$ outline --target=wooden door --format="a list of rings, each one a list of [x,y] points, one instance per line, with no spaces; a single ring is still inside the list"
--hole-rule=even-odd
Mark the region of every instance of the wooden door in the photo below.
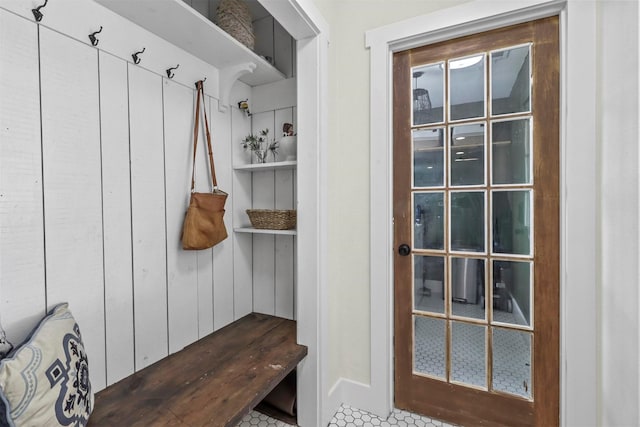
[[[558,17],[553,17],[397,53],[394,57],[394,107],[395,355],[395,406],[464,425],[529,425],[550,426],[559,424],[559,70]]]

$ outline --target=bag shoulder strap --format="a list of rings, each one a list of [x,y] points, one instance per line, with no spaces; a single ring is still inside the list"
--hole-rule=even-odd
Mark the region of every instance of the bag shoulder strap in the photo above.
[[[195,111],[194,132],[194,146],[191,189],[191,193],[195,191],[195,166],[197,150],[198,136],[198,131],[200,120],[200,104],[202,100],[202,106],[205,124],[205,129],[210,167],[213,188],[212,192],[217,189],[217,181],[213,156],[210,133],[204,98],[203,81],[201,80],[196,83],[197,91]]]

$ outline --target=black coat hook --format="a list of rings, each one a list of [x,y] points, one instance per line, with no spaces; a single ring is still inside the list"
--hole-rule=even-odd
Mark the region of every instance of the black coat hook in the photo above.
[[[46,6],[48,2],[48,0],[45,0],[44,4],[41,5],[34,9],[32,9],[32,12],[36,21],[39,22],[42,20],[43,16],[43,15],[40,11],[40,9]]]
[[[200,82],[204,83],[205,82],[207,78],[205,77],[204,76],[203,80],[202,80],[195,82],[196,89],[198,87],[198,83]]]
[[[88,36],[92,45],[93,46],[97,46],[99,41],[95,36],[97,34],[101,32],[103,28],[101,25],[99,30],[92,33]]]
[[[143,49],[141,51],[133,53],[132,56],[135,65],[139,64],[141,60],[139,56],[141,54],[146,50],[146,47],[143,47]]]
[[[172,71],[178,68],[179,68],[180,64],[177,64],[177,66],[170,68],[167,69],[166,72],[168,78],[171,79],[173,78],[175,74]]]

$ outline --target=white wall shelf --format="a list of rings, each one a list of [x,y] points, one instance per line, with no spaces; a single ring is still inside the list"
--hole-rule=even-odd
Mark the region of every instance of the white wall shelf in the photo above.
[[[243,45],[198,12],[180,0],[129,1],[117,0],[95,0],[100,4],[135,23],[217,68],[222,72],[226,69],[232,69],[240,65],[252,63],[256,65],[255,70],[241,75],[238,79],[251,86],[255,86],[274,82],[285,79],[284,75],[268,62]]]
[[[282,230],[264,229],[260,229],[249,227],[243,227],[241,228],[235,228],[233,232],[240,233],[265,234],[280,235],[296,235],[298,231],[294,229],[288,230]]]
[[[257,164],[253,164],[237,165],[233,167],[234,170],[239,171],[255,172],[262,171],[288,170],[296,169],[297,165],[297,161],[280,161],[282,162],[261,163]]]

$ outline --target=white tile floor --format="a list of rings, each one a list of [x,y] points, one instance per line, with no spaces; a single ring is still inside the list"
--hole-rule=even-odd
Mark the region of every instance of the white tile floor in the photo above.
[[[530,338],[528,333],[495,328],[493,334],[493,353],[494,357],[493,378],[493,389],[521,396],[527,398],[531,398]],[[457,322],[453,322],[453,352],[451,380],[486,388],[485,343],[485,332],[484,327]],[[445,320],[417,316],[415,322],[415,371],[441,378],[445,377]],[[456,314],[472,318],[484,318],[484,311],[480,304],[465,304],[452,302]],[[442,303],[437,295],[430,296],[416,295],[416,302],[419,310],[436,311]],[[495,321],[516,324],[514,315],[505,311],[494,310]]]
[[[338,410],[330,422],[329,427],[375,427],[373,426],[388,427],[398,426],[407,427],[453,427],[454,425],[397,409],[395,409],[387,420],[366,412],[343,404]],[[290,425],[277,420],[275,420],[255,411],[250,412],[237,427],[290,427]]]
[[[372,427],[376,426],[385,427],[399,426],[406,427],[452,427],[454,425],[422,416],[398,409],[394,409],[389,418],[385,419],[376,416],[366,412],[343,404],[336,413],[330,423],[328,427],[350,427],[354,426],[363,427]]]
[[[256,411],[252,411],[252,412],[246,415],[238,425],[237,427],[290,427],[290,424],[285,423],[281,421],[271,418],[263,414]]]

